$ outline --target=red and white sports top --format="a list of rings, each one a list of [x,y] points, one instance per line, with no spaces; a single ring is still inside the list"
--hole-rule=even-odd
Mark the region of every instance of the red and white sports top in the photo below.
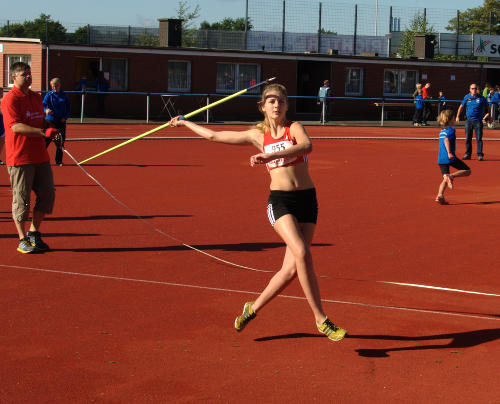
[[[266,131],[264,135],[263,152],[270,153],[288,149],[297,143],[292,137],[290,133],[290,127],[293,122],[290,121],[285,124],[285,131],[282,137],[276,139],[271,136],[270,130]],[[276,168],[289,166],[298,164],[303,162],[307,163],[308,159],[307,155],[279,158],[266,163],[266,166],[269,171]]]

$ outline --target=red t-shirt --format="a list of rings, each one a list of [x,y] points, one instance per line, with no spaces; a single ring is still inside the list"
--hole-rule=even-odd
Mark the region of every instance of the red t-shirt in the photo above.
[[[13,132],[11,128],[15,123],[23,123],[30,126],[42,129],[44,117],[44,113],[41,95],[30,90],[27,95],[14,86],[3,98],[1,105],[5,129],[6,164],[9,166],[14,166],[43,163],[49,161],[49,156],[45,144],[45,138],[42,136],[36,137],[27,136]]]
[[[423,99],[427,99],[430,98],[429,90],[428,88],[424,86],[422,89],[422,95]]]

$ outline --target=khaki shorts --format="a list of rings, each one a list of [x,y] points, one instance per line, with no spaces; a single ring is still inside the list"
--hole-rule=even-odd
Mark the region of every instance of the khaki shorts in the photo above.
[[[49,161],[44,163],[15,166],[8,166],[13,195],[12,208],[12,214],[15,221],[22,222],[28,219],[30,208],[30,204],[31,190],[36,194],[36,200],[34,209],[47,214],[52,213],[55,199],[55,190],[52,171]]]

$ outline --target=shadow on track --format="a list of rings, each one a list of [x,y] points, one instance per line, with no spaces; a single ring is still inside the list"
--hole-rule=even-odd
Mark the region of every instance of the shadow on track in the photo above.
[[[489,342],[494,341],[500,338],[500,329],[487,329],[465,332],[444,334],[416,337],[401,336],[381,335],[348,335],[347,338],[358,339],[366,339],[396,341],[423,341],[446,340],[451,339],[451,342],[439,344],[421,345],[417,345],[405,347],[401,347],[374,349],[357,349],[358,356],[377,358],[384,358],[389,357],[389,352],[406,351],[414,351],[436,349],[462,349],[472,347]]]

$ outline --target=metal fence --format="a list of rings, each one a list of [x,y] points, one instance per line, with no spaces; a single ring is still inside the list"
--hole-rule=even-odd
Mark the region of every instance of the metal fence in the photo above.
[[[183,47],[189,47],[214,49],[255,50],[281,52],[310,52],[326,54],[357,55],[368,53],[389,56],[396,55],[400,44],[401,32],[409,28],[411,21],[418,15],[425,17],[429,27],[437,34],[437,55],[472,56],[473,40],[472,35],[458,35],[445,29],[459,14],[459,10],[378,5],[378,1],[374,4],[357,4],[327,0],[313,2],[304,0],[248,0],[248,8],[242,7],[242,16],[246,17],[250,25],[247,31],[190,30],[184,32]],[[76,24],[63,24],[67,31],[64,37],[59,36],[55,39],[51,37],[51,31],[47,29],[40,34],[42,40],[49,42],[63,42],[92,45],[137,46],[155,47],[159,45],[160,28],[123,26]],[[0,21],[0,25],[5,29],[19,21]]]
[[[105,95],[115,97],[115,102],[123,103],[123,99],[134,106],[134,115],[126,118],[139,120],[143,120],[147,123],[169,120],[177,115],[187,114],[193,103],[198,106],[193,111],[212,104],[228,95],[204,93],[173,93],[128,92],[110,91]],[[332,122],[336,120],[358,122],[379,121],[382,127],[387,120],[398,121],[412,121],[414,112],[414,98],[407,99],[384,97],[330,97],[324,98],[330,106],[329,116]],[[316,112],[301,113],[291,108],[288,114],[291,118],[308,121],[313,120],[325,124],[325,114],[326,106],[324,100],[322,106],[317,106],[318,96],[288,96],[291,105],[295,105],[299,100],[315,106]],[[217,123],[215,117],[221,117],[225,120],[242,121],[249,120],[258,120],[261,116],[255,108],[255,114],[248,114],[244,116],[236,115],[226,110],[223,104],[215,108],[211,108],[194,115],[192,119],[209,123]],[[94,119],[95,115],[88,112],[89,98],[94,98],[103,94],[93,91],[66,91],[68,95],[73,96],[73,118],[78,113],[80,123],[85,123],[89,118]],[[341,110],[337,105],[345,107],[346,104],[352,105],[352,111],[372,111],[368,114],[364,113],[364,119],[360,120],[358,113],[345,115],[345,110]],[[434,120],[439,112],[440,101],[436,99],[428,101],[434,106],[436,111],[431,120]],[[260,95],[245,94],[240,95],[240,99],[259,99]],[[163,104],[153,106],[152,99],[157,99],[161,96],[164,100]],[[448,105],[459,105],[463,100],[446,100]],[[105,118],[114,118],[109,113]],[[119,118],[124,118],[120,114]]]

